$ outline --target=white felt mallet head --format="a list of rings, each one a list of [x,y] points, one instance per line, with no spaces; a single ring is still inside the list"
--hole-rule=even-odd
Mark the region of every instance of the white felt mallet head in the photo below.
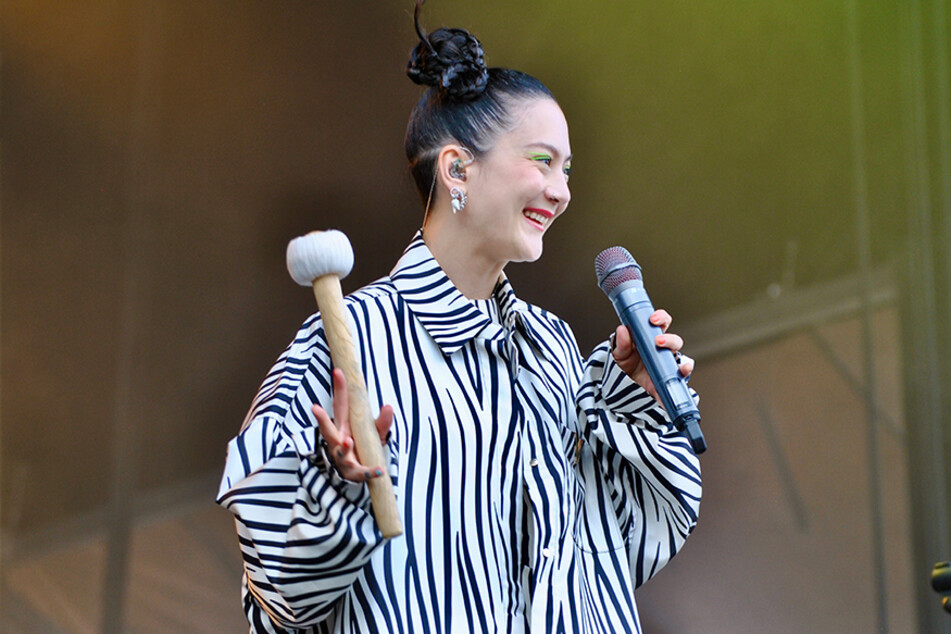
[[[353,268],[354,254],[349,240],[345,234],[337,230],[315,231],[293,239],[288,243],[286,259],[288,270],[293,280],[303,286],[311,286],[315,280],[326,275],[333,275],[341,279],[347,276]]]

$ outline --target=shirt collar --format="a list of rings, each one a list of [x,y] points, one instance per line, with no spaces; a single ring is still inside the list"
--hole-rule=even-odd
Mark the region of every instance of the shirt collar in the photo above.
[[[390,278],[399,294],[446,355],[452,354],[474,338],[491,339],[504,338],[506,329],[511,331],[521,320],[521,305],[506,277],[502,275],[494,292],[504,329],[495,323],[457,289],[440,266],[423,240],[421,232],[417,233],[390,274]]]

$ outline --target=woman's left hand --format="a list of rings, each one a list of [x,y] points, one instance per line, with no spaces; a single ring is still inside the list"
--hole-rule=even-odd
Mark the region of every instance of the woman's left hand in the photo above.
[[[358,460],[350,427],[349,414],[349,395],[345,375],[341,369],[335,368],[332,373],[333,385],[333,420],[329,415],[318,403],[311,406],[317,422],[320,434],[327,446],[327,457],[342,477],[353,482],[369,481],[373,478],[381,477],[385,474],[384,465],[365,465]],[[376,428],[381,444],[385,445],[388,434],[394,418],[393,407],[386,405],[381,408],[379,416],[376,421]]]
[[[613,338],[612,355],[619,367],[657,400],[658,396],[656,389],[638,352],[627,327],[621,324],[617,329]],[[660,327],[664,334],[656,336],[655,341],[657,347],[671,349],[678,357],[678,363],[681,374],[686,377],[693,372],[695,364],[694,360],[679,353],[684,343],[681,337],[667,331],[672,321],[672,317],[664,309],[658,309],[651,315],[650,320],[652,324]]]

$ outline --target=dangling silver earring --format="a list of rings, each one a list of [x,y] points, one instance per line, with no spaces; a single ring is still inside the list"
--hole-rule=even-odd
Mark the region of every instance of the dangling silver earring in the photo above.
[[[454,214],[464,209],[467,203],[467,194],[455,186],[450,191],[452,210]]]

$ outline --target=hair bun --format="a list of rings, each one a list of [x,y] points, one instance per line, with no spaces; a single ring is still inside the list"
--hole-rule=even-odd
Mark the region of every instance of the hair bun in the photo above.
[[[484,59],[484,51],[480,42],[466,30],[457,28],[440,28],[426,36],[418,30],[421,42],[413,49],[407,68],[407,74],[414,83],[431,86],[457,99],[474,99],[483,93],[488,81],[488,72]]]

